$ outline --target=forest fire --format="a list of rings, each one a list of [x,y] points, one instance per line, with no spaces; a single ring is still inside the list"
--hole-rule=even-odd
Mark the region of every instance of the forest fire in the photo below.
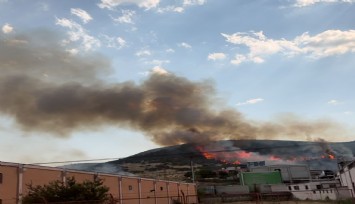
[[[213,159],[219,161],[223,163],[232,164],[240,164],[249,160],[263,159],[257,153],[244,151],[245,150],[218,150],[210,151],[205,148],[201,146],[196,146],[196,149],[207,159]],[[274,161],[275,160],[279,159],[277,157],[273,157]]]
[[[327,152],[322,155],[316,156],[303,156],[305,155],[297,156],[290,156],[284,157],[276,155],[262,155],[257,152],[247,151],[239,149],[226,149],[221,147],[211,150],[202,146],[197,146],[195,147],[206,159],[215,160],[227,164],[240,164],[248,162],[259,161],[282,162],[292,163],[297,162],[303,162],[313,160],[325,159],[332,160],[336,158],[332,153]]]

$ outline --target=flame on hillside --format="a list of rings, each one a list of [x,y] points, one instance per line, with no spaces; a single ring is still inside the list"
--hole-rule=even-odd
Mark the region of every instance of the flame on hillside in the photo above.
[[[226,149],[222,146],[217,149],[211,150],[202,146],[198,146],[194,147],[207,159],[212,160],[212,159],[226,164],[240,164],[248,162],[257,161],[268,161],[272,163],[293,163],[309,161],[314,160],[325,159],[332,160],[336,159],[335,155],[327,151],[323,155],[315,156],[289,156],[285,157],[277,155],[262,155],[257,152],[247,151],[239,149]]]

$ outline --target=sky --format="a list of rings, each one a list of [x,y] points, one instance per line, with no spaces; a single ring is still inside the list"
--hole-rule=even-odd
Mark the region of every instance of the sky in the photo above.
[[[262,125],[287,123],[293,126],[308,127],[335,128],[324,135],[324,139],[331,141],[352,141],[355,118],[355,96],[352,91],[355,86],[355,22],[355,0],[151,0],[78,0],[74,1],[38,0],[0,0],[0,84],[0,161],[28,163],[105,158],[119,158],[173,143],[169,143],[176,135],[161,140],[162,134],[155,128],[144,129],[145,125],[121,119],[117,122],[107,113],[93,116],[91,112],[83,118],[74,114],[66,114],[66,109],[54,113],[30,112],[26,107],[33,102],[30,98],[40,103],[33,94],[46,90],[44,96],[55,95],[57,88],[70,84],[71,90],[91,88],[87,93],[91,91],[104,98],[100,93],[113,90],[115,86],[136,88],[140,91],[153,91],[145,87],[161,81],[153,76],[170,77],[180,83],[186,82],[193,87],[202,87],[208,96],[198,92],[196,100],[213,98],[207,108],[210,113],[213,108],[225,107],[248,121],[261,121]],[[310,131],[311,135],[299,135],[296,140],[312,140],[323,137],[322,133]],[[271,138],[265,134],[264,139],[296,139],[286,134]],[[58,99],[53,96],[51,100],[64,104],[73,102],[68,99]],[[10,81],[14,84],[8,87],[3,85]],[[37,85],[33,89],[26,87],[27,80],[29,86]],[[177,144],[190,140],[175,140]],[[167,126],[176,128],[172,124],[162,122]]]

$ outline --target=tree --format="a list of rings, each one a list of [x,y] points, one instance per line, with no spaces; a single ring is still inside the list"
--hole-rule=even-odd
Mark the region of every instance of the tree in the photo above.
[[[92,203],[99,204],[104,203],[108,201],[110,197],[108,193],[109,188],[103,185],[103,181],[100,179],[95,179],[95,181],[85,181],[82,183],[77,183],[74,177],[70,177],[72,178],[67,178],[65,183],[60,181],[55,181],[51,182],[47,185],[39,186],[41,185],[34,186],[31,184],[28,185],[28,189],[29,191],[27,195],[23,197],[23,204],[62,202],[88,203]]]

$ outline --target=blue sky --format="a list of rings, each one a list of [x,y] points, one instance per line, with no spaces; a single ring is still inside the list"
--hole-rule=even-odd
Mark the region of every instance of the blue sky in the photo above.
[[[355,55],[355,0],[217,0],[97,0],[89,1],[21,0],[0,0],[0,23],[1,29],[0,40],[5,41],[20,36],[34,37],[44,30],[53,36],[53,42],[58,48],[74,56],[101,56],[108,61],[109,72],[103,67],[98,77],[107,83],[121,83],[127,81],[141,83],[154,73],[162,74],[171,73],[197,82],[206,80],[213,84],[219,102],[242,113],[247,120],[264,121],[281,121],[285,114],[302,121],[332,121],[344,131],[324,139],[336,141],[353,141],[351,131],[354,127],[355,117],[355,97],[351,90],[355,85]],[[123,128],[110,124],[78,129],[60,137],[49,132],[37,131],[29,131],[19,127],[15,116],[2,111],[0,115],[0,160],[29,163],[38,162],[100,158],[114,158],[126,156],[160,146],[153,142],[143,132],[130,128]],[[5,62],[0,62],[0,66],[5,67]],[[285,137],[277,139],[295,139]]]

